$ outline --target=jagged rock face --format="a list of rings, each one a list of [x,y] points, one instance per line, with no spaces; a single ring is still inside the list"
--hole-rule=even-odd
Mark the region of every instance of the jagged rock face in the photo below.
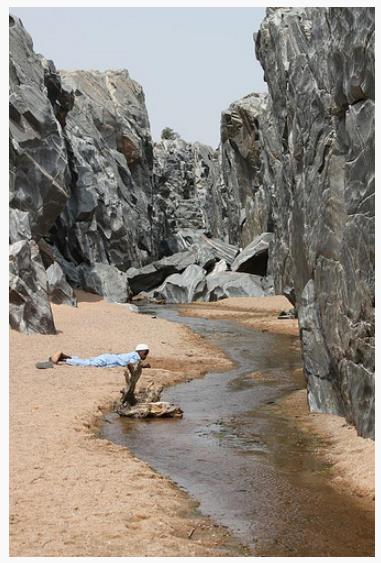
[[[164,301],[166,303],[191,303],[192,301],[196,301],[203,296],[206,283],[205,277],[206,271],[196,264],[192,264],[185,269],[181,274],[174,274],[166,278],[163,284],[152,292],[152,296],[154,300]]]
[[[287,286],[294,287],[301,331],[305,371],[308,381],[308,396],[311,409],[345,415],[362,436],[374,436],[374,8],[278,8],[269,10],[257,36],[256,50],[263,67],[270,94],[269,106],[262,125],[267,163],[265,184],[274,188],[274,221],[276,225],[273,264],[277,293]]]
[[[51,302],[58,304],[67,304],[73,306],[77,306],[77,301],[72,288],[68,283],[61,267],[57,262],[53,262],[46,270],[48,294]]]
[[[213,149],[200,143],[188,143],[179,137],[173,139],[164,140],[154,145],[154,213],[155,219],[154,232],[156,240],[163,240],[169,237],[181,229],[190,229],[201,230],[208,235],[223,239],[229,239],[229,225],[227,221],[227,211],[225,203],[221,196],[218,155]],[[167,251],[162,247],[162,253]]]
[[[262,279],[258,276],[245,273],[231,272],[221,272],[219,273],[211,274],[206,277],[207,286],[206,290],[207,292],[204,300],[209,301],[214,301],[230,297],[261,297],[265,295],[262,285]]]
[[[36,333],[47,334],[56,334],[51,307],[48,298],[47,276],[40,256],[37,244],[33,241],[22,240],[14,243],[9,247],[9,314],[10,326],[16,330],[30,334]]]
[[[221,142],[219,155],[221,174],[221,191],[228,208],[230,241],[241,246],[246,246],[257,236],[264,232],[273,230],[271,208],[271,193],[269,189],[265,189],[263,183],[263,149],[262,132],[259,121],[266,108],[267,95],[253,93],[233,103],[221,114]]]
[[[39,240],[42,236],[46,235],[64,206],[70,194],[69,172],[65,141],[61,126],[73,102],[71,94],[63,88],[52,63],[34,53],[32,40],[19,19],[9,15],[10,58],[9,63],[10,72],[9,81],[10,90],[9,105],[10,129],[10,243],[25,239]]]
[[[74,107],[67,116],[65,130],[70,146],[69,156],[72,174],[71,183],[71,198],[56,224],[52,234],[60,253],[75,266],[82,264],[110,264],[125,272],[129,266],[141,266],[157,256],[151,229],[152,199],[152,145],[149,124],[142,87],[130,78],[126,70],[101,72],[89,71],[61,72],[65,86],[73,89],[75,96]]]
[[[250,244],[245,247],[235,259],[231,266],[232,271],[244,272],[262,276],[266,276],[271,273],[271,269],[269,267],[269,248],[270,244],[273,240],[273,233],[267,233],[265,232],[254,239]]]

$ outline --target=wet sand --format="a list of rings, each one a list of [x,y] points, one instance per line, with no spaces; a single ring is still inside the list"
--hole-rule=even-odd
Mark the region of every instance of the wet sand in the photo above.
[[[34,367],[36,361],[45,359],[55,350],[86,357],[101,353],[129,351],[141,340],[151,346],[150,369],[144,370],[140,383],[143,387],[153,381],[166,385],[200,376],[207,370],[222,370],[232,365],[223,354],[184,327],[130,312],[127,307],[107,303],[87,294],[79,293],[79,307],[53,306],[56,326],[60,332],[55,336],[26,336],[10,330],[10,556],[222,556],[246,554],[224,528],[197,513],[196,505],[186,494],[134,456],[126,449],[97,438],[94,433],[101,416],[118,398],[124,382],[123,368],[104,369],[58,366],[53,369],[39,370]],[[308,429],[321,432],[325,421],[331,444],[321,455],[331,456],[333,483],[371,503],[374,493],[374,443],[358,437],[351,428],[343,427],[344,419],[324,415],[309,415],[303,402],[303,391],[288,397],[282,406],[300,424],[310,425]],[[223,315],[252,326],[257,322],[265,330],[285,331],[287,322],[293,334],[297,331],[296,321],[276,320],[276,312],[290,306],[281,296],[262,300],[227,300],[200,308],[205,315]],[[361,480],[355,465],[361,461]]]

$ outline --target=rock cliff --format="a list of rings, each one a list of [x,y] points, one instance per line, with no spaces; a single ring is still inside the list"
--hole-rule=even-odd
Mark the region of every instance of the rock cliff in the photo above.
[[[225,200],[228,209],[229,223],[229,238],[231,243],[241,246],[246,246],[256,237],[265,232],[273,231],[271,200],[271,192],[264,187],[263,176],[264,172],[263,159],[263,135],[260,120],[267,107],[267,95],[252,93],[233,103],[221,114],[221,143],[219,149],[219,157],[221,180],[221,193]]]
[[[10,176],[10,214],[9,223],[10,255],[10,322],[13,327],[28,332],[38,332],[51,333],[55,331],[48,295],[47,277],[36,243],[48,233],[70,196],[70,175],[64,130],[65,119],[73,104],[72,94],[64,89],[52,62],[34,53],[31,38],[18,18],[9,16],[10,48],[9,74]]]
[[[270,8],[256,38],[256,54],[262,64],[269,89],[269,103],[262,121],[263,145],[267,159],[265,181],[268,190],[273,190],[275,235],[273,254],[276,291],[281,292],[286,286],[295,288],[310,409],[344,415],[365,436],[374,436],[374,8]]]
[[[164,241],[182,229],[202,230],[207,235],[223,239],[229,239],[229,216],[226,203],[221,195],[218,153],[211,148],[200,143],[187,143],[177,135],[174,139],[163,139],[154,146],[154,207],[156,220],[154,227],[155,239],[162,241],[161,249],[164,253],[169,252]]]
[[[70,185],[71,197],[56,223],[52,233],[55,244],[62,256],[74,266],[100,264],[112,265],[124,272],[132,265],[140,266],[148,262],[156,250],[152,234],[152,179],[153,151],[148,119],[142,87],[131,79],[126,70],[101,72],[91,71],[60,72],[66,87],[74,92],[74,106],[67,117],[65,130],[68,139],[71,176]]]

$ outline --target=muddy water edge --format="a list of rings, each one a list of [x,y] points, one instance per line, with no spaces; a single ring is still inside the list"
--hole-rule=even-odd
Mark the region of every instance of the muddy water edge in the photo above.
[[[229,528],[257,556],[374,556],[374,514],[364,511],[354,498],[336,492],[330,484],[330,469],[317,455],[321,440],[297,428],[275,405],[290,392],[305,387],[304,379],[300,372],[301,360],[296,337],[259,332],[226,320],[212,320],[180,316],[174,306],[146,306],[142,312],[186,325],[222,349],[234,361],[235,367],[226,373],[210,372],[203,378],[176,385],[163,391],[162,399],[178,404],[185,412],[182,420],[131,420],[110,414],[100,430],[100,436],[126,447],[164,476],[168,477],[200,503],[200,511]]]

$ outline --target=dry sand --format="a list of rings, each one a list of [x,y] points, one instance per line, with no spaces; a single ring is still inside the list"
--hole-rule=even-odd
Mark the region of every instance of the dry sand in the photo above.
[[[130,312],[127,307],[110,304],[88,294],[80,293],[78,309],[62,306],[53,306],[56,326],[59,332],[56,336],[24,335],[10,330],[10,556],[213,556],[248,555],[225,529],[198,514],[194,502],[167,479],[160,476],[126,449],[97,438],[94,432],[102,414],[117,399],[124,383],[123,368],[102,369],[58,366],[53,369],[39,370],[34,367],[36,361],[46,359],[55,349],[86,358],[100,353],[130,351],[140,340],[151,345],[150,369],[144,370],[140,383],[142,387],[153,381],[166,385],[201,375],[213,366],[221,370],[232,365],[226,357],[186,327]],[[342,418],[307,413],[303,391],[289,396],[280,406],[299,424],[330,439],[330,445],[321,455],[328,456],[332,465],[333,485],[371,500],[374,495],[374,442],[358,437]],[[276,320],[277,311],[290,308],[288,302],[280,296],[256,299],[231,299],[197,308],[197,313],[212,318],[231,318],[258,329],[297,334],[297,321]]]
[[[298,322],[294,319],[277,319],[277,315],[282,311],[288,311],[292,307],[289,301],[283,296],[268,296],[266,297],[238,297],[225,299],[217,302],[209,303],[198,303],[192,304],[191,309],[184,304],[181,308],[182,314],[214,319],[226,319],[233,320],[247,327],[266,332],[266,331],[275,332],[281,334],[290,334],[295,336],[299,334]]]
[[[165,384],[202,374],[211,364],[209,355],[213,354],[213,364],[222,369],[229,366],[230,362],[187,329],[178,325],[130,312],[126,307],[110,304],[83,293],[77,309],[66,306],[53,306],[56,326],[60,332],[56,336],[24,335],[11,330],[10,342],[10,556],[214,556],[243,554],[242,550],[229,536],[226,529],[197,514],[195,503],[168,480],[158,475],[146,464],[136,458],[126,449],[95,437],[93,429],[103,410],[120,396],[119,391],[124,385],[123,368],[104,369],[57,366],[53,369],[39,370],[34,367],[36,361],[43,360],[56,350],[84,357],[101,353],[129,351],[140,341],[148,343],[152,350],[150,361],[154,369],[143,370],[142,386],[153,380]]]

